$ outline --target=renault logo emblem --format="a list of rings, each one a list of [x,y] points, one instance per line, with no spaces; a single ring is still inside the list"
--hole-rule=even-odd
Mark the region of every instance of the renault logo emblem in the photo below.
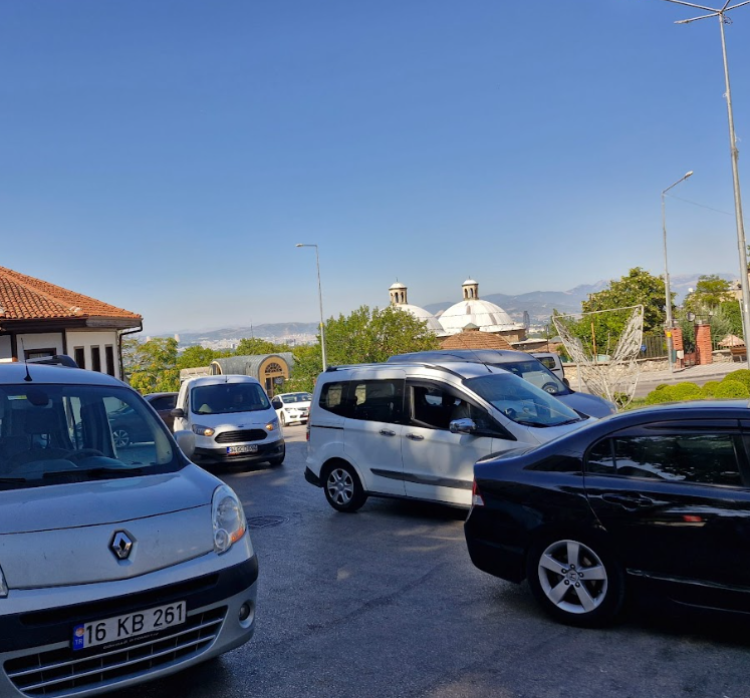
[[[124,531],[116,531],[110,544],[110,548],[116,557],[121,560],[126,560],[129,556],[133,546],[134,540]]]

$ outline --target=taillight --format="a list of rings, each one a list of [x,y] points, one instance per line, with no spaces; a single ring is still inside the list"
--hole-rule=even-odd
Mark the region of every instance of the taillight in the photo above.
[[[472,490],[472,506],[484,506],[484,502],[481,494],[478,487],[476,480],[474,480]]]

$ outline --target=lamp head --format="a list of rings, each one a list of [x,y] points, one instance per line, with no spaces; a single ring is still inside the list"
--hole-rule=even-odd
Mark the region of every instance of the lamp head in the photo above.
[[[695,173],[691,170],[686,173],[684,177],[686,179],[693,175]]]

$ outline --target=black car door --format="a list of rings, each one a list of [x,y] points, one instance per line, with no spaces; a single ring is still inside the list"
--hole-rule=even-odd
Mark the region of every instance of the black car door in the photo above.
[[[710,595],[710,588],[750,587],[750,493],[747,487],[747,456],[738,421],[729,419],[652,423],[614,433],[592,445],[586,456],[585,486],[590,506],[611,537],[626,568],[633,574],[670,581],[697,584]]]

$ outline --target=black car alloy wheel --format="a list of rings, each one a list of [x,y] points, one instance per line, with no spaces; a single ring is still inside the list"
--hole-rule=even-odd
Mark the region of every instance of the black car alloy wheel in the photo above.
[[[622,606],[624,595],[624,583],[622,569],[603,543],[584,542],[577,536],[573,537],[546,539],[533,546],[528,557],[527,572],[529,583],[537,599],[549,614],[558,620],[573,625],[594,627],[606,624],[616,616]]]

